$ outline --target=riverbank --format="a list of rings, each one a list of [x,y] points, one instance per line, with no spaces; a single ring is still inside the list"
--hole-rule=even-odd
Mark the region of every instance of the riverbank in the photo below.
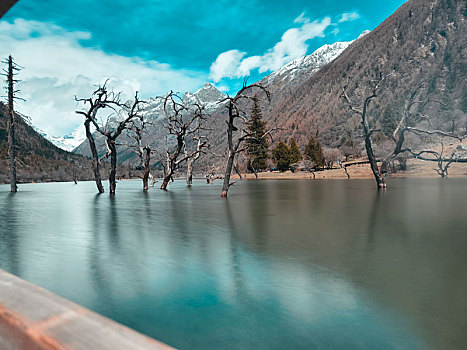
[[[270,180],[281,179],[287,180],[302,179],[347,179],[348,177],[343,167],[313,172],[302,171],[290,172],[292,171],[281,172],[277,171],[269,172],[264,172],[258,173],[258,179]],[[400,170],[389,175],[391,177],[440,177],[434,168],[438,167],[436,162],[429,162],[413,159],[407,161],[407,170]],[[357,164],[355,165],[347,166],[347,171],[351,179],[357,179],[374,178],[369,164]],[[448,171],[449,177],[467,177],[467,164],[463,163],[452,163]],[[243,179],[251,180],[255,179],[254,173],[242,174]],[[232,178],[239,179],[236,173]]]
[[[347,179],[348,177],[344,168],[336,168],[313,172],[303,171],[297,171],[293,172],[289,171],[282,172],[276,171],[262,172],[258,173],[258,179],[265,180],[275,180],[279,179],[288,180],[315,179]],[[435,171],[438,163],[412,159],[407,161],[407,170],[400,170],[395,173],[391,173],[388,177],[421,177],[428,178],[441,176]],[[374,178],[369,164],[356,164],[347,167],[347,171],[351,179],[361,179]],[[452,163],[448,171],[448,177],[467,177],[467,163]],[[47,179],[42,181],[20,182],[17,184],[34,183],[63,182],[68,182],[63,180],[55,181],[51,179]],[[256,179],[253,173],[242,173],[242,179],[251,180]],[[141,179],[138,177],[132,177],[131,179],[125,178],[119,178],[118,181]],[[185,181],[184,174],[180,173],[176,180]],[[84,179],[78,179],[78,182],[85,181],[93,181],[92,177]],[[200,174],[195,179],[205,179],[204,175]],[[232,174],[232,179],[239,179],[238,174]],[[8,181],[0,181],[0,184],[8,184]],[[158,182],[163,179],[157,178]]]

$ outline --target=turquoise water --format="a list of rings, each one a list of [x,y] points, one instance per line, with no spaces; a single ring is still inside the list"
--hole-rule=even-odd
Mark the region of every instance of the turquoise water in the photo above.
[[[240,182],[231,189],[228,200],[219,198],[221,182],[209,185],[199,181],[188,191],[183,182],[174,182],[166,193],[155,188],[143,194],[140,181],[119,181],[116,196],[96,195],[94,183],[29,184],[20,186],[20,192],[10,196],[8,185],[0,185],[0,267],[150,336],[182,349],[384,349],[467,348],[467,308],[467,179],[392,179],[386,192],[377,192],[371,180],[287,181],[258,181]]]

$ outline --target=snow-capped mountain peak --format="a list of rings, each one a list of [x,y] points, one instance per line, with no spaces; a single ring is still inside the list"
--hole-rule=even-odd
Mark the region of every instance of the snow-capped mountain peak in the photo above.
[[[206,106],[206,110],[216,106],[215,105],[226,96],[221,92],[214,86],[210,83],[206,83],[203,87],[193,93],[188,92],[184,94],[183,100],[189,103],[198,103]]]
[[[267,84],[278,82],[286,83],[293,85],[297,85],[301,83],[322,67],[337,58],[348,46],[352,44],[355,40],[345,42],[338,42],[331,44],[326,44],[316,50],[311,54],[295,59],[274,72],[265,78]],[[365,30],[356,40],[357,40],[370,32]]]
[[[80,126],[71,132],[63,136],[56,136],[48,134],[48,133],[32,124],[30,119],[23,117],[24,120],[39,134],[51,142],[56,146],[62,149],[67,151],[71,151],[82,143],[86,138],[84,127],[80,125]]]
[[[339,56],[354,40],[346,42],[339,42],[324,45],[311,54],[295,59],[261,80],[261,83],[266,86],[276,83],[282,86],[286,85],[295,86],[300,84],[325,65],[331,62]],[[183,96],[182,101],[187,104],[194,103],[204,105],[207,111],[211,111],[219,106],[219,102],[227,96],[221,92],[212,83],[204,83],[206,84],[195,92],[186,92]],[[61,137],[50,136],[42,131],[38,131],[57,146],[67,150],[71,150],[81,144],[85,139],[84,128],[81,126],[71,133]],[[155,121],[164,117],[163,104],[163,100],[159,98],[149,98],[146,103],[143,112],[147,117]],[[370,31],[364,31],[356,40],[366,35]]]

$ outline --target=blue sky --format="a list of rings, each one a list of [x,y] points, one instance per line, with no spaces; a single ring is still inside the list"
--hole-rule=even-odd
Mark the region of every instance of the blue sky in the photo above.
[[[195,1],[121,0],[20,0],[0,21],[0,53],[2,57],[11,53],[24,68],[22,88],[29,102],[20,106],[24,114],[30,114],[35,124],[51,134],[64,134],[80,124],[80,120],[73,113],[76,107],[73,103],[73,95],[88,94],[93,85],[110,76],[115,88],[131,95],[136,90],[140,90],[143,97],[158,95],[171,89],[182,92],[196,90],[209,80],[224,91],[232,93],[240,86],[244,76],[249,75],[252,83],[282,65],[304,54],[309,54],[324,44],[355,39],[362,31],[375,28],[405,1],[401,0],[370,1],[304,0]]]

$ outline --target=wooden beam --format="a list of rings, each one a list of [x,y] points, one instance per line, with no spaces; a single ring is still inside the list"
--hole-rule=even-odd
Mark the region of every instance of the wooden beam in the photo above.
[[[19,0],[0,0],[0,19],[15,3]]]

